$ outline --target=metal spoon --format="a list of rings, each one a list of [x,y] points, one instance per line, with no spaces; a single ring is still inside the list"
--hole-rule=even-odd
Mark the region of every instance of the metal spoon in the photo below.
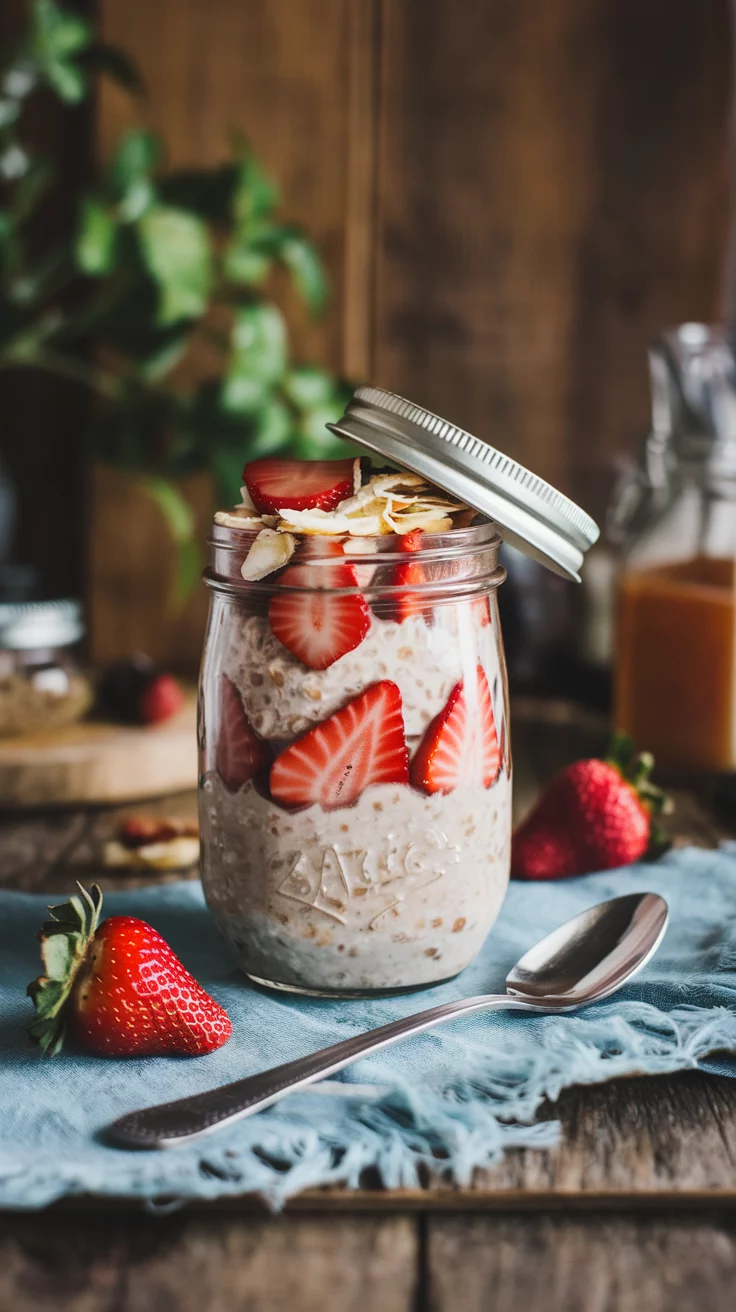
[[[445,1003],[348,1039],[307,1056],[213,1090],[127,1114],[109,1126],[107,1134],[120,1146],[163,1149],[194,1140],[270,1105],[295,1090],[334,1073],[363,1056],[459,1016],[494,1008],[540,1013],[563,1013],[609,996],[643,967],[661,943],[669,916],[666,902],[659,895],[644,893],[615,898],[588,909],[559,927],[526,953],[507,975],[505,994],[481,996]]]

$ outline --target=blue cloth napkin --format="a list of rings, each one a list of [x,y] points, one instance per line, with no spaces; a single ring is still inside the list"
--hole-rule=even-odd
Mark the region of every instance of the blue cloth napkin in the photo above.
[[[736,1051],[736,854],[684,848],[653,864],[551,884],[512,884],[502,912],[478,959],[456,981],[412,995],[369,1001],[320,1001],[256,991],[239,974],[205,908],[199,883],[182,883],[106,895],[105,912],[138,915],[158,928],[202,984],[226,1007],[233,1021],[233,1038],[223,1049],[200,1059],[106,1060],[70,1050],[47,1060],[25,1038],[32,1007],[23,990],[40,969],[35,933],[44,917],[45,898],[9,892],[0,895],[0,1205],[34,1209],[64,1195],[91,1193],[141,1199],[149,1204],[258,1191],[274,1207],[307,1187],[339,1182],[356,1187],[364,1171],[372,1167],[386,1187],[415,1186],[427,1165],[457,1183],[468,1183],[474,1169],[492,1163],[507,1146],[550,1147],[560,1132],[555,1122],[533,1123],[542,1098],[556,1099],[564,1087],[638,1073],[658,1073],[698,1066],[736,1074],[729,1059],[705,1061],[708,1053]],[[502,990],[506,971],[530,945],[570,916],[608,897],[641,890],[661,892],[671,905],[671,925],[655,960],[615,998],[574,1015],[546,1018],[492,1012],[462,1019],[359,1062],[318,1092],[306,1091],[202,1141],[168,1151],[128,1151],[107,1146],[99,1133],[109,1121],[134,1108],[198,1092],[296,1057],[340,1039],[444,1000]]]

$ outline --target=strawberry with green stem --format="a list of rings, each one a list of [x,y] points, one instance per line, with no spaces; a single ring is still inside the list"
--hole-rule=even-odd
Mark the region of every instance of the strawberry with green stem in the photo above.
[[[100,923],[102,893],[96,884],[89,893],[79,884],[79,892],[62,905],[49,908],[50,916],[39,935],[45,973],[27,987],[37,1013],[28,1030],[47,1055],[58,1054],[68,1033],[92,1052],[106,1056],[201,1055],[222,1046],[232,1034],[230,1018],[187,971],[161,935],[146,922],[130,916],[114,916]]]
[[[670,800],[649,781],[654,762],[650,753],[637,753],[632,740],[624,735],[616,735],[606,760],[594,759],[579,761],[560,770],[544,791],[530,814],[515,832],[512,845],[512,874],[519,878],[531,880],[546,880],[610,869],[633,863],[647,855],[653,857],[660,854],[666,845],[656,818],[672,809]]]

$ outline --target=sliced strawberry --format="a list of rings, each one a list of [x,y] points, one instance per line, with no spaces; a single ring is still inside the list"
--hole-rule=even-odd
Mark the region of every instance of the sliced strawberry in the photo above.
[[[393,586],[411,588],[421,587],[427,580],[423,566],[416,560],[410,559],[395,566],[391,582]],[[394,616],[399,623],[411,615],[424,613],[426,609],[418,592],[409,592],[394,598]],[[424,534],[422,529],[415,529],[399,537],[398,550],[410,554],[420,551]]]
[[[228,676],[222,674],[220,696],[220,719],[216,753],[216,770],[225,786],[230,792],[235,792],[267,766],[269,758],[266,744],[256,735],[245,712],[238,690]]]
[[[411,764],[411,782],[417,788],[427,793],[449,793],[458,787],[482,783],[487,789],[498,776],[501,757],[488,682],[482,667],[478,665],[475,686],[467,690],[462,679],[453,689],[444,708],[429,724]]]
[[[301,806],[316,803],[329,810],[351,805],[368,785],[383,783],[408,784],[409,772],[400,690],[395,683],[385,680],[371,686],[340,710],[304,735],[282,753],[272,765],[270,780],[272,798],[288,805]]]
[[[472,603],[472,608],[478,624],[482,627],[488,626],[491,622],[490,597],[486,596],[475,599]]]
[[[308,462],[273,458],[263,458],[244,465],[243,479],[256,510],[260,513],[275,513],[285,508],[297,510],[318,509],[328,511],[334,509],[340,501],[353,495],[353,459]]]
[[[334,590],[358,587],[356,568],[345,560],[339,543],[320,544],[323,553],[338,557],[334,562],[313,565],[297,564],[286,569],[279,580],[279,586],[305,589],[301,592],[279,592],[270,598],[268,611],[270,627],[277,639],[305,665],[312,669],[323,670],[360,644],[370,628],[371,612],[362,595],[334,596]]]

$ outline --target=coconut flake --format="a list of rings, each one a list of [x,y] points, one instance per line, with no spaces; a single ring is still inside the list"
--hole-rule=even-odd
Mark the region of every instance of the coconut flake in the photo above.
[[[280,532],[270,528],[265,528],[258,534],[241,566],[241,574],[245,581],[258,581],[286,564],[293,554],[295,549],[294,538],[287,532]]]
[[[247,509],[255,511],[256,509],[255,505],[248,491],[247,486],[243,485],[240,489],[241,499],[242,506]]]
[[[245,530],[261,529],[264,525],[263,519],[259,516],[253,516],[246,513],[240,513],[237,507],[230,511],[216,511],[213,522],[221,526]]]
[[[333,511],[326,511],[319,509],[296,510],[284,507],[281,512],[278,527],[280,532],[294,530],[309,535],[335,535],[344,534],[349,531],[349,521],[347,517],[337,510]]]

